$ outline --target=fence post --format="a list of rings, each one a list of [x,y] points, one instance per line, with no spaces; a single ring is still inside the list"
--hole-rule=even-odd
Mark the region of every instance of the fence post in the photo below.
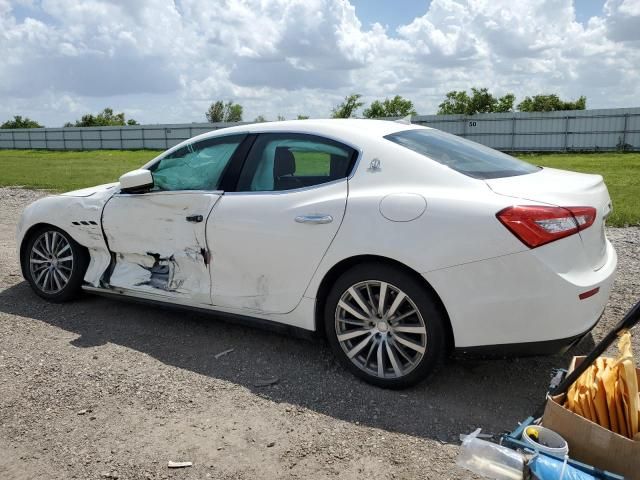
[[[568,148],[568,143],[569,123],[569,118],[568,114],[565,118],[565,125],[564,144],[564,151],[567,152]]]
[[[144,151],[145,147],[144,129],[142,126],[140,129],[142,144],[142,148]]]
[[[45,128],[44,133],[45,149],[48,149],[48,138],[47,131]]]
[[[516,125],[516,118],[514,115],[512,118],[512,122],[511,141],[511,152],[515,152],[515,145]]]
[[[84,146],[83,135],[84,130],[82,129],[80,129],[80,138],[81,150],[84,150]]]
[[[467,134],[467,116],[463,117],[463,128],[462,137],[465,138],[466,138]]]
[[[101,151],[103,149],[102,134],[102,128],[100,128],[98,129],[99,137],[99,147]]]
[[[11,130],[12,148],[12,149],[16,149],[15,135],[15,131],[13,130]]]
[[[168,130],[170,130],[166,128],[164,129],[165,145],[165,149],[168,149]]]
[[[120,150],[124,150],[123,140],[122,135],[123,127],[119,128],[119,136],[120,146]]]
[[[63,127],[62,132],[63,150],[66,150],[66,131]]]
[[[29,149],[32,149],[32,147],[31,132],[29,128],[27,131],[28,139],[28,143]]]
[[[624,123],[622,135],[622,145],[623,149],[626,148],[626,139],[627,135],[628,123],[629,113],[624,114]]]

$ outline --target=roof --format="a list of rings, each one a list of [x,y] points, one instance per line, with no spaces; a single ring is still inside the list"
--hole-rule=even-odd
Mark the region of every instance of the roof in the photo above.
[[[356,134],[381,137],[399,131],[410,129],[422,128],[418,125],[404,124],[393,121],[383,120],[357,119],[310,119],[306,120],[295,120],[246,124],[220,129],[196,137],[200,139],[227,133],[245,132],[252,133],[285,131],[292,132],[343,135],[351,133]]]
[[[412,127],[410,125],[399,123],[395,121],[385,120],[359,119],[350,118],[348,119],[320,119],[296,120],[277,122],[271,122],[254,125],[261,129],[268,126],[274,130],[297,128],[301,126],[305,126],[322,129],[327,128],[338,128],[342,130],[349,130],[382,136]]]

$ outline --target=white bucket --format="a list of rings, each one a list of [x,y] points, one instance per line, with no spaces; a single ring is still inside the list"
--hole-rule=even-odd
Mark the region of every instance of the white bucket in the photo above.
[[[535,426],[529,426],[524,429],[522,436],[523,441],[529,445],[534,450],[551,454],[561,457],[567,455],[569,450],[568,445],[565,439],[555,432],[545,427],[533,425]]]

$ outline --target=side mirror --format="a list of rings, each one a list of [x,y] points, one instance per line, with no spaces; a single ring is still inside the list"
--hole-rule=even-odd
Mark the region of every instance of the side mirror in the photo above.
[[[143,191],[146,191],[153,187],[154,183],[152,174],[149,170],[143,169],[137,169],[123,174],[119,179],[121,191],[125,193],[139,193]]]

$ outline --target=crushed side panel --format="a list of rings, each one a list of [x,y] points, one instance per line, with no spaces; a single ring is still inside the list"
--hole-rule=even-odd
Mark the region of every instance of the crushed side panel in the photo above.
[[[219,198],[218,194],[198,193],[159,192],[142,195],[125,195],[113,197],[105,209],[103,225],[109,247],[115,260],[108,284],[112,287],[163,295],[191,297],[199,303],[210,303],[210,290],[209,267],[210,255],[206,240],[205,227],[207,217]],[[201,221],[189,221],[186,217],[201,217]]]
[[[90,257],[90,262],[84,277],[85,282],[95,287],[100,286],[100,279],[110,263],[110,254],[101,229],[101,217],[104,206],[117,190],[114,185],[96,187],[93,193],[86,189],[85,195],[76,197],[69,194],[46,197],[31,204],[24,211],[19,223],[17,234],[18,246],[22,243],[25,234],[32,226],[43,223],[53,225],[68,233],[73,239],[88,250]]]

